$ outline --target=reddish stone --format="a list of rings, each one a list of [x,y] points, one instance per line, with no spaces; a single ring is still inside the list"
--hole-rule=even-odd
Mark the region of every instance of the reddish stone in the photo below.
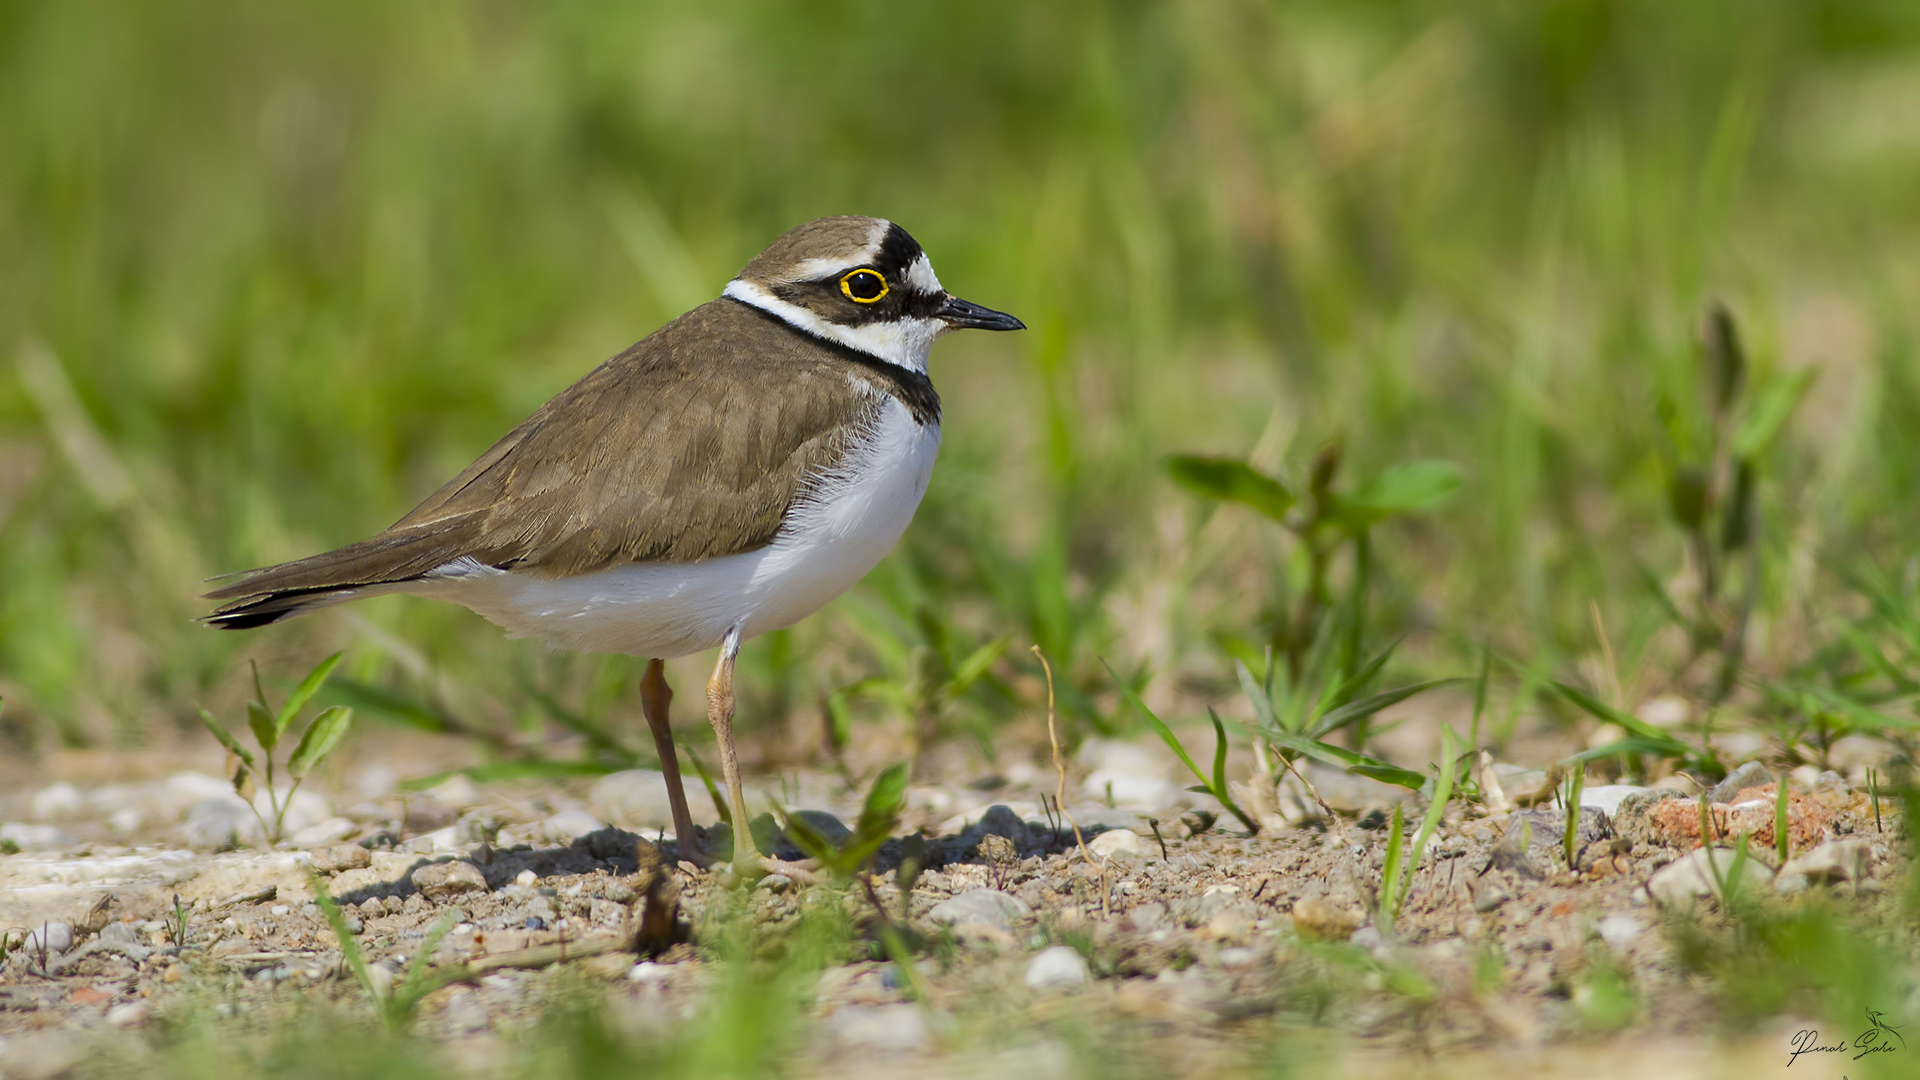
[[[1729,804],[1713,804],[1709,809],[1713,842],[1724,844],[1745,832],[1753,845],[1771,849],[1775,844],[1774,826],[1777,787],[1771,783],[1741,790]],[[1653,839],[1669,845],[1686,848],[1701,846],[1701,814],[1697,799],[1672,799],[1650,806],[1647,815]],[[1788,791],[1788,837],[1794,850],[1806,849],[1830,837],[1833,813],[1812,796]]]

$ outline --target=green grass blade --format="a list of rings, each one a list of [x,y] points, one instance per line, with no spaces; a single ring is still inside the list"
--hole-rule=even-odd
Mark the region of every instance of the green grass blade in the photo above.
[[[1406,870],[1406,880],[1396,890],[1399,904],[1403,905],[1411,887],[1413,873],[1418,869],[1426,846],[1441,823],[1455,783],[1457,760],[1459,756],[1457,742],[1449,726],[1442,724],[1441,759],[1434,792],[1417,834]]]
[[[346,925],[342,913],[317,873],[308,869],[309,882],[317,904],[340,945],[344,961],[357,980],[373,1000],[377,1011],[384,1015],[386,1002],[378,986],[371,977],[354,935]]]
[[[1103,659],[1102,662],[1131,705],[1149,724],[1181,761],[1203,785],[1210,785],[1210,778],[1197,766],[1169,727],[1145,705],[1136,692],[1122,680]]]
[[[1403,857],[1403,835],[1404,825],[1401,805],[1396,802],[1392,807],[1387,845],[1383,862],[1379,901],[1379,920],[1389,928],[1400,907],[1399,890]]]
[[[1567,701],[1598,719],[1617,725],[1630,734],[1640,736],[1651,744],[1664,747],[1659,756],[1672,757],[1693,757],[1692,748],[1637,717],[1608,705],[1584,691],[1557,680],[1547,680],[1548,684]]]
[[[1246,664],[1236,659],[1235,664],[1236,674],[1243,692],[1253,709],[1257,724],[1265,729],[1279,726],[1268,694],[1252,676]]]
[[[1317,721],[1310,733],[1312,738],[1320,738],[1418,694],[1442,685],[1466,681],[1462,678],[1455,677],[1431,680],[1385,691],[1342,706],[1326,714]]]

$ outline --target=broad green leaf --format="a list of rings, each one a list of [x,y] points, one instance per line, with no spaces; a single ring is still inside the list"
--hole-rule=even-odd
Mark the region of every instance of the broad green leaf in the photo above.
[[[344,706],[333,706],[322,712],[307,728],[288,762],[288,773],[297,780],[303,778],[335,748],[351,727],[352,711]]]
[[[1345,705],[1326,714],[1315,724],[1311,733],[1314,738],[1320,738],[1427,690],[1446,684],[1467,681],[1463,678],[1454,677],[1426,681],[1385,691]]]
[[[1113,670],[1109,664],[1101,660],[1124,695],[1138,713],[1147,720],[1156,732],[1181,761],[1203,785],[1208,785],[1210,781],[1208,776],[1200,770],[1169,727],[1149,709],[1134,691]]]
[[[1463,484],[1460,469],[1450,461],[1426,460],[1393,466],[1339,500],[1338,516],[1351,527],[1365,527],[1398,514],[1420,511],[1436,505],[1452,495]]]
[[[865,802],[856,831],[865,832],[875,829],[890,830],[904,803],[909,776],[907,763],[899,762],[885,768],[875,779]]]
[[[1177,454],[1166,461],[1167,472],[1177,484],[1192,494],[1216,500],[1241,503],[1276,521],[1281,521],[1296,501],[1295,495],[1277,481],[1255,470],[1243,462],[1230,459]]]
[[[311,671],[294,691],[275,718],[276,732],[283,732],[343,659],[344,652],[337,652],[324,660]]]
[[[237,756],[246,766],[251,767],[254,763],[253,756],[203,707],[199,707],[198,714],[205,726],[225,748]]]
[[[249,727],[261,748],[270,755],[276,745],[279,732],[272,717],[259,701],[248,701],[247,706],[247,718]]]
[[[782,807],[780,816],[786,836],[807,856],[818,860],[823,866],[836,871],[851,872],[840,865],[841,852],[809,823]]]
[[[1771,382],[1755,403],[1736,425],[1731,444],[1732,455],[1737,459],[1751,459],[1763,453],[1773,441],[1802,399],[1818,372],[1818,368],[1806,367]]]

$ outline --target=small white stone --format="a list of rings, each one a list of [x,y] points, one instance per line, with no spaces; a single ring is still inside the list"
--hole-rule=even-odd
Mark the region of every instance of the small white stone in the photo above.
[[[105,1017],[107,1023],[112,1026],[121,1027],[138,1025],[146,1020],[148,1013],[147,1002],[141,1001],[117,1005],[108,1010]]]
[[[604,823],[591,814],[581,810],[566,810],[552,815],[538,825],[536,831],[550,843],[565,844],[576,838],[596,832],[606,827]]]
[[[627,977],[630,982],[637,983],[651,983],[665,980],[669,976],[669,971],[665,966],[649,961],[643,961],[636,964],[628,973]]]
[[[343,840],[357,832],[359,827],[350,819],[343,817],[331,817],[291,834],[289,839],[294,847],[304,849],[326,846]]]
[[[1645,929],[1644,924],[1638,919],[1626,914],[1613,914],[1601,918],[1595,926],[1596,931],[1606,944],[1617,951],[1623,951],[1631,945]]]
[[[42,821],[74,816],[80,812],[84,804],[84,799],[79,789],[69,782],[62,781],[41,789],[34,794],[31,800],[31,810],[35,819]]]
[[[1667,904],[1682,904],[1695,897],[1715,895],[1720,892],[1715,879],[1725,877],[1733,871],[1734,854],[1733,850],[1700,848],[1685,857],[1662,868],[1650,879],[1648,886],[1654,897]],[[1771,876],[1770,870],[1750,855],[1743,865],[1741,887],[1766,886]]]
[[[538,882],[538,876],[532,869],[524,869],[516,875],[514,880],[516,885],[523,887],[531,887]]]
[[[1061,945],[1048,948],[1036,955],[1026,968],[1025,981],[1029,988],[1038,991],[1076,988],[1090,981],[1090,973],[1087,963],[1078,951],[1068,946]]]
[[[30,954],[39,952],[44,947],[46,951],[53,953],[63,953],[72,947],[74,938],[71,928],[66,923],[54,921],[32,928],[25,936],[24,950]]]
[[[1116,829],[1101,833],[1088,842],[1088,848],[1091,853],[1103,859],[1110,859],[1119,854],[1142,855],[1146,854],[1146,846],[1143,840],[1135,833],[1127,829]]]
[[[291,908],[286,905],[275,905],[270,910],[271,914],[275,916],[285,916],[291,913]]]

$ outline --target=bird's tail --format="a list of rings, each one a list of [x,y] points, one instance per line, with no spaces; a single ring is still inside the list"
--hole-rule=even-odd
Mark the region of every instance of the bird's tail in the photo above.
[[[223,603],[202,621],[217,629],[249,629],[350,600],[396,592],[467,554],[464,542],[470,538],[466,515],[417,526],[391,530],[361,542],[299,560],[246,572],[202,598]]]

